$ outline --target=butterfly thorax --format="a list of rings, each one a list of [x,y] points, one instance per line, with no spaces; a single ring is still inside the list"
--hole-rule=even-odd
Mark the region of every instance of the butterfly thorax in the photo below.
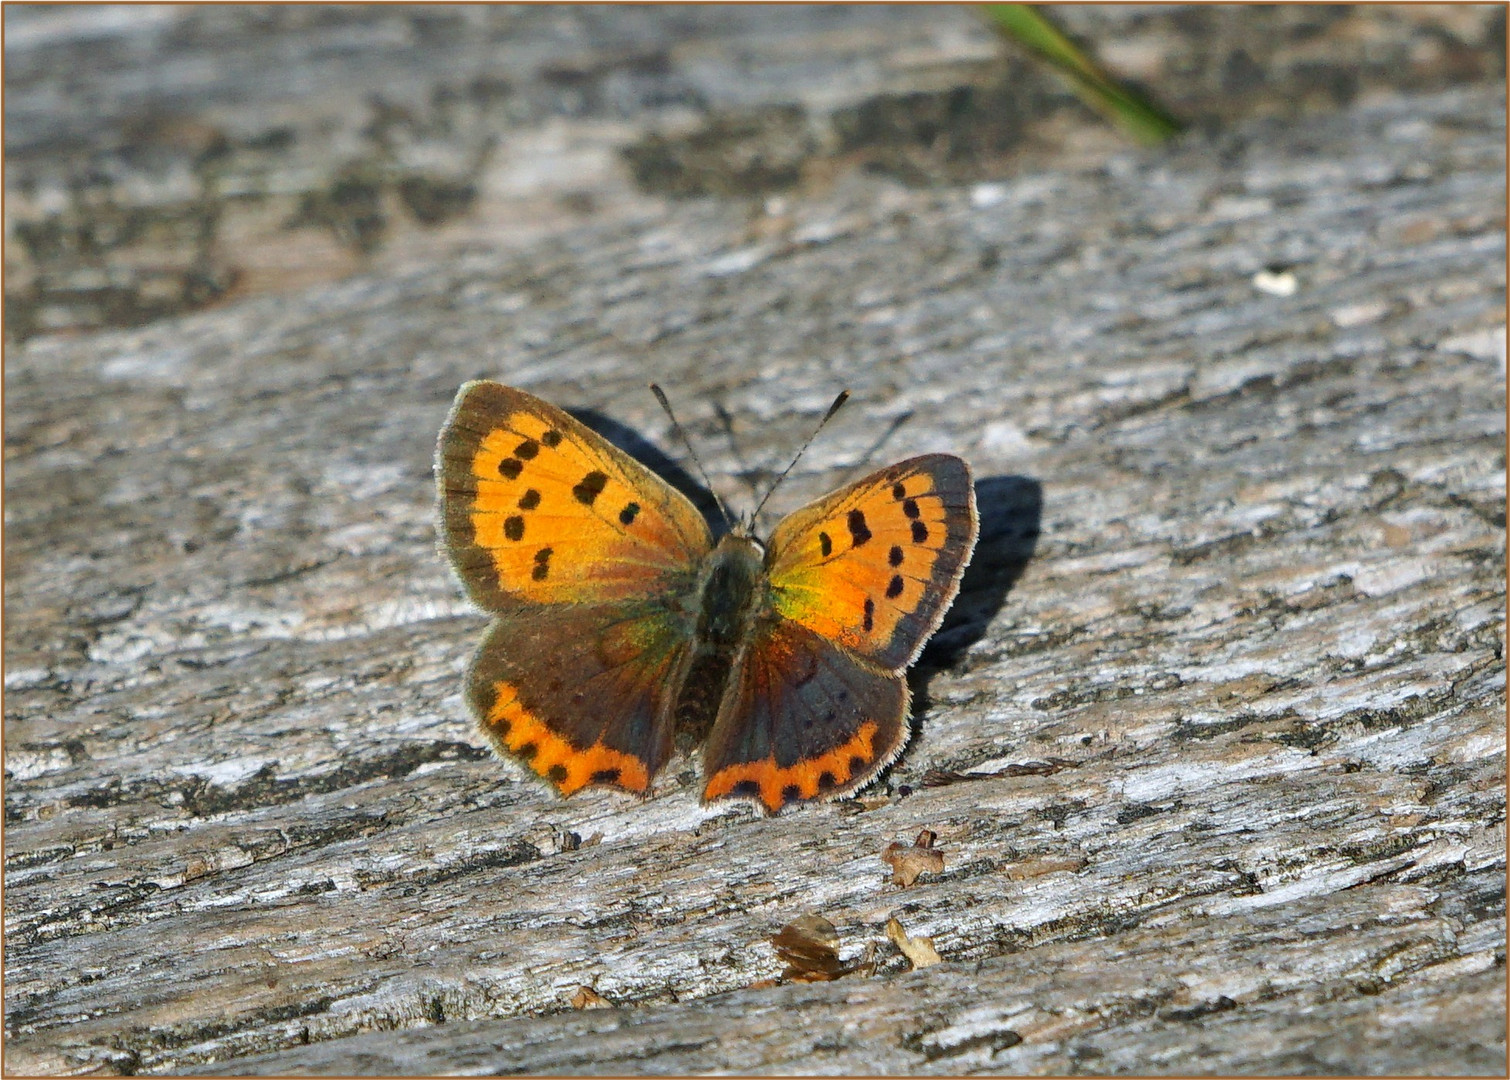
[[[769,611],[763,547],[750,536],[731,532],[725,535],[703,563],[692,648],[676,706],[676,738],[679,745],[691,746],[702,740],[712,725],[732,671],[739,648],[749,639],[749,629],[753,622]]]
[[[697,642],[719,649],[737,644],[743,633],[747,618],[755,604],[764,576],[764,549],[758,542],[747,536],[731,533],[722,538],[705,563],[696,634]]]

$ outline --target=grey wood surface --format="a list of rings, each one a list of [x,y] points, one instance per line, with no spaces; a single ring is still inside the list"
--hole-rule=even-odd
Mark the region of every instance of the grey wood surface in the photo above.
[[[267,291],[278,292],[487,247],[524,247],[566,227],[655,216],[665,193],[743,197],[825,186],[833,175],[859,166],[913,183],[991,178],[1072,163],[1099,164],[1122,143],[1054,77],[1000,40],[968,5],[333,5],[212,5],[12,4],[5,7],[5,317],[9,337],[136,324]],[[1117,73],[1153,88],[1166,106],[1201,128],[1260,115],[1293,117],[1378,95],[1504,82],[1505,12],[1502,5],[1375,5],[1077,6],[1057,8],[1054,15]]]
[[[246,299],[135,329],[30,337],[6,365],[5,1067],[11,1072],[1237,1072],[1504,1073],[1504,93],[1491,85],[1383,98],[989,183],[917,188],[854,172],[776,205],[677,202],[651,218],[590,220],[508,249],[481,245],[439,262],[418,257],[335,284]],[[737,506],[794,451],[840,386],[856,395],[773,500],[771,520],[869,466],[933,449],[963,453],[977,474],[983,538],[953,614],[913,675],[918,732],[906,756],[865,798],[764,817],[743,806],[699,806],[693,767],[673,762],[650,800],[592,791],[562,802],[486,751],[460,701],[461,672],[484,627],[435,553],[430,459],[436,430],[460,381],[496,377],[574,408],[650,461],[679,456],[645,381],[665,384],[725,498]],[[876,974],[782,986],[770,935],[809,912],[835,924],[846,961],[875,944]],[[945,869],[899,889],[882,852],[934,830]],[[888,918],[933,941],[944,962],[915,972],[883,932]],[[615,1007],[576,1012],[570,998],[586,984]]]

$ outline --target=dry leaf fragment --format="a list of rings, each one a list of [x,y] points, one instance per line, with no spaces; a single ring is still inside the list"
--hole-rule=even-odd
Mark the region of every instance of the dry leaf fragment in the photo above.
[[[932,846],[937,836],[929,830],[923,830],[910,847],[897,842],[890,843],[880,857],[883,862],[891,865],[893,873],[890,883],[909,888],[921,874],[940,874],[944,868],[943,853]]]
[[[941,963],[942,959],[934,947],[932,939],[928,937],[909,937],[897,919],[892,916],[884,927],[887,936],[907,958],[915,969]]]
[[[839,937],[836,930],[829,921],[820,916],[811,914],[799,917],[785,926],[770,940],[778,955],[787,965],[781,978],[792,981],[829,981],[850,973],[852,969],[841,963],[838,952]]]
[[[579,1010],[612,1008],[613,1004],[590,987],[584,985],[579,987],[571,999],[572,1007]]]

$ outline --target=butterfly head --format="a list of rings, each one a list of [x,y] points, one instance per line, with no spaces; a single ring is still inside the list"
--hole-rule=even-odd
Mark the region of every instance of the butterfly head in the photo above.
[[[742,516],[732,524],[719,541],[716,548],[726,551],[738,550],[751,553],[758,559],[763,559],[765,554],[765,545],[761,538],[753,532],[753,519]]]
[[[749,540],[759,543],[759,538],[754,530],[754,514],[741,513],[728,526],[728,535],[745,540]]]

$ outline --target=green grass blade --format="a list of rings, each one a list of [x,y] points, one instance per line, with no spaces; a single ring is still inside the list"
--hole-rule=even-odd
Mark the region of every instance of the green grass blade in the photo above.
[[[987,4],[981,9],[998,30],[1050,64],[1067,80],[1077,96],[1138,141],[1147,145],[1160,143],[1181,131],[1180,123],[1158,107],[1127,88],[1119,86],[1069,40],[1031,4]]]

